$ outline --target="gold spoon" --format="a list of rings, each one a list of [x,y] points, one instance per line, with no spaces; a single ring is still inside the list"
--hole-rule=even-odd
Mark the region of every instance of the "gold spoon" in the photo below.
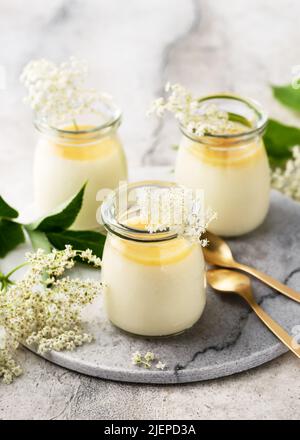
[[[252,275],[279,292],[300,304],[300,293],[285,285],[268,275],[253,268],[235,261],[229,246],[223,239],[207,231],[205,235],[209,242],[208,246],[203,248],[205,259],[209,264],[224,267],[238,269]]]
[[[253,295],[250,280],[248,276],[236,271],[223,269],[216,269],[207,271],[207,282],[216,290],[223,293],[234,293],[239,295],[244,298],[256,314],[275,335],[300,359],[300,347],[286,331],[263,310],[256,302]]]

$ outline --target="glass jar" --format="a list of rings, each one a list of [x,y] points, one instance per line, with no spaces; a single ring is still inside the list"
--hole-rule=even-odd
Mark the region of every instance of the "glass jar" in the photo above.
[[[61,127],[51,127],[41,120],[36,120],[35,125],[39,133],[39,137],[35,153],[34,168],[34,184],[35,204],[39,215],[45,215],[77,193],[83,185],[87,182],[82,208],[72,228],[80,230],[91,229],[99,227],[96,217],[96,212],[99,205],[96,199],[97,192],[102,189],[113,189],[117,187],[120,181],[127,179],[127,168],[125,156],[117,132],[121,119],[121,112],[112,106],[105,105],[101,118],[95,115],[77,117],[75,122],[65,124]]]
[[[209,134],[199,137],[190,134],[181,126],[183,136],[178,153],[175,172],[177,182],[190,188],[200,188],[204,190],[205,198],[205,203],[217,212],[218,217],[208,229],[215,234],[226,236],[238,236],[252,231],[263,222],[267,214],[269,206],[270,182],[270,173],[268,161],[262,137],[267,121],[267,116],[257,103],[232,95],[215,95],[200,99],[205,104],[214,104],[228,113],[232,126],[230,132],[221,135]]]
[[[102,266],[102,281],[106,287],[104,291],[105,305],[108,317],[114,325],[130,333],[145,336],[165,336],[180,333],[194,325],[201,316],[206,302],[204,260],[201,245],[179,236],[172,231],[166,232],[150,233],[143,227],[138,224],[138,209],[136,203],[137,190],[146,187],[164,188],[177,185],[160,182],[142,182],[129,185],[126,189],[126,202],[124,207],[117,208],[120,192],[115,192],[102,203],[102,220],[108,232],[103,255]]]

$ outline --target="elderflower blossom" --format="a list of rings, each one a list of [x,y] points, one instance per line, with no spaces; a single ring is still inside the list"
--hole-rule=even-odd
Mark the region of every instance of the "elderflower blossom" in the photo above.
[[[144,356],[139,352],[137,352],[132,355],[132,361],[133,365],[142,366],[147,369],[151,368],[154,357],[153,353],[149,353],[149,352]]]
[[[152,366],[153,361],[157,358],[155,354],[152,352],[148,352],[144,355],[143,355],[139,352],[135,352],[132,356],[132,361],[133,365],[150,369]],[[159,369],[164,370],[166,366],[166,364],[161,362],[162,361],[158,361],[155,368]]]
[[[86,88],[84,85],[88,71],[87,63],[71,56],[69,60],[58,65],[45,59],[33,60],[26,65],[21,75],[20,80],[28,90],[28,95],[25,99],[29,104],[39,118],[46,121],[49,125],[56,126],[61,123],[75,119],[79,115],[94,113],[100,114],[99,103],[102,101],[112,100],[108,95],[100,93],[92,88]]]
[[[148,188],[142,188],[137,194],[137,202],[140,212],[140,216],[142,223],[146,224],[146,229],[151,233],[161,232],[171,230],[175,233],[195,241],[199,240],[203,248],[209,244],[207,238],[201,239],[202,234],[204,234],[210,222],[216,218],[216,213],[209,208],[205,210],[202,201],[202,192],[189,190],[183,187],[165,188],[156,188],[150,187]]]
[[[292,159],[288,160],[286,164],[284,169],[276,168],[272,174],[271,179],[272,187],[278,190],[288,196],[300,202],[300,146],[295,146],[292,150]]]
[[[135,352],[132,356],[132,361],[133,365],[139,365],[142,361],[142,356],[139,352]]]
[[[173,84],[167,83],[165,90],[169,95],[166,99],[162,97],[154,100],[148,112],[148,115],[155,114],[159,117],[163,117],[166,112],[170,112],[189,133],[200,137],[206,134],[223,134],[227,133],[233,129],[233,124],[229,120],[228,113],[222,110],[213,104],[209,105],[192,96],[192,94],[179,84]]]
[[[5,330],[3,326],[0,326],[0,350],[3,350],[6,346],[6,334]]]
[[[81,252],[80,256],[82,260],[86,261],[96,267],[101,267],[101,265],[102,263],[100,258],[93,254],[91,249],[86,249],[86,250]]]
[[[101,290],[102,286],[99,282],[70,277],[65,275],[65,271],[74,267],[76,257],[83,255],[85,260],[98,266],[100,261],[89,251],[74,251],[71,246],[66,246],[65,250],[59,251],[55,249],[47,255],[43,250],[39,250],[35,253],[27,253],[26,258],[31,267],[23,278],[0,295],[0,325],[6,329],[6,337],[16,345],[19,341],[30,346],[35,345],[39,353],[43,354],[50,350],[73,350],[84,343],[92,341],[93,336],[83,331],[81,320],[81,312],[84,307],[92,302]],[[19,370],[13,360],[9,351],[6,347],[0,351],[0,373],[3,377],[5,382],[10,382]]]
[[[160,360],[156,365],[156,368],[160,370],[164,370],[166,368],[166,364],[161,362]]]
[[[14,379],[22,374],[22,370],[13,357],[14,352],[17,347],[17,343],[11,338],[5,335],[5,340],[4,345],[0,346],[0,375],[4,384],[8,384],[12,383]]]
[[[154,353],[150,352],[147,352],[144,357],[147,362],[152,362],[155,358],[155,357]]]

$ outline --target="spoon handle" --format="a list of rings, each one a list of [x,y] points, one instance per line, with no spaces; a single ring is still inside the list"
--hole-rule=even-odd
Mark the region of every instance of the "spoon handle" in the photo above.
[[[255,277],[271,287],[284,295],[297,302],[300,303],[300,293],[299,293],[275,279],[268,275],[258,270],[240,263],[236,262],[234,266],[234,267],[254,276]]]
[[[275,321],[256,303],[254,299],[250,298],[245,298],[253,310],[257,315],[274,334],[300,359],[300,345]]]

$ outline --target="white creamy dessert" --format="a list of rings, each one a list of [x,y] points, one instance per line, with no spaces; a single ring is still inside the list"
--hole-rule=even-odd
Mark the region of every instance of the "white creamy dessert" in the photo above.
[[[102,281],[108,286],[105,290],[105,301],[107,313],[112,323],[121,328],[131,333],[148,336],[159,336],[175,334],[191,327],[200,317],[204,308],[206,300],[204,282],[204,260],[201,245],[197,244],[192,245],[184,239],[175,239],[171,241],[152,244],[132,242],[110,235],[104,247]]]
[[[102,215],[109,231],[104,250],[102,265],[102,281],[106,287],[104,291],[106,309],[108,317],[113,324],[122,329],[131,333],[146,336],[165,336],[179,333],[189,328],[198,321],[204,309],[206,301],[205,284],[205,265],[202,249],[199,242],[193,242],[183,237],[169,237],[161,241],[161,234],[151,234],[150,241],[141,241],[140,233],[145,235],[145,229],[141,228],[137,229],[131,221],[130,226],[112,229],[106,215]]]
[[[250,232],[261,224],[266,217],[269,207],[270,181],[270,172],[267,157],[261,135],[262,126],[259,121],[256,128],[248,128],[238,123],[234,124],[234,130],[225,136],[205,136],[198,140],[185,134],[181,143],[178,153],[175,171],[176,182],[191,188],[203,189],[206,204],[212,207],[218,217],[208,229],[215,234],[226,236],[237,236]],[[261,122],[265,124],[265,119]]]
[[[86,182],[86,186],[82,208],[72,228],[82,230],[93,229],[99,227],[96,216],[99,203],[96,199],[97,192],[103,189],[113,189],[117,187],[119,182],[127,179],[127,170],[126,159],[117,132],[120,122],[121,114],[119,110],[114,107],[104,107],[104,113],[101,118],[92,115],[80,118],[75,123],[57,128],[48,126],[44,121],[36,121],[36,126],[40,134],[35,154],[34,167],[34,189],[36,209],[40,215],[46,214],[75,195]]]
[[[121,180],[126,180],[127,176],[126,162],[120,141],[117,136],[110,136],[85,146],[61,145],[45,138],[41,138],[38,143],[35,157],[34,170],[34,182],[35,202],[40,215],[46,214],[53,209],[77,193],[86,181],[87,183],[82,209],[73,226],[74,229],[92,229],[97,227],[96,213],[99,203],[96,199],[96,195],[99,190],[105,188],[115,189]]]
[[[178,153],[176,169],[176,181],[189,187],[203,189],[206,203],[216,211],[218,216],[209,229],[213,233],[225,236],[234,236],[244,234],[254,229],[262,223],[269,209],[270,175],[268,161],[262,141],[258,143],[245,146],[245,151],[241,151],[236,154],[226,152],[222,153],[214,152],[201,152],[199,146],[191,141],[184,139]]]

